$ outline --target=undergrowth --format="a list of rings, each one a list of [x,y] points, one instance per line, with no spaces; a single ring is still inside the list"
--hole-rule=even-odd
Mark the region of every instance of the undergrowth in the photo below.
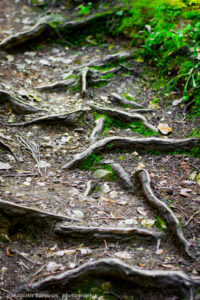
[[[105,132],[113,128],[119,128],[124,130],[127,129],[131,129],[132,131],[142,135],[145,136],[159,135],[160,134],[150,129],[147,129],[144,125],[142,121],[135,121],[130,123],[126,123],[118,119],[113,118],[108,116],[104,114],[103,115],[101,114],[94,113],[94,114],[96,118],[97,119],[103,116],[105,117],[105,120],[103,132]]]

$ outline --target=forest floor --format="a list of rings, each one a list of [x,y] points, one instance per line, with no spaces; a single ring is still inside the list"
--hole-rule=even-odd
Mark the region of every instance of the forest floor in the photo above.
[[[55,221],[43,224],[44,217],[29,220],[25,215],[16,214],[8,213],[5,208],[0,208],[0,263],[0,299],[48,299],[80,299],[149,299],[193,299],[191,295],[183,295],[180,287],[169,289],[169,285],[151,288],[142,283],[137,285],[120,282],[106,277],[96,280],[94,278],[74,284],[58,285],[54,284],[41,295],[34,294],[37,290],[17,293],[19,287],[32,284],[53,275],[62,274],[66,271],[106,258],[119,259],[130,267],[135,267],[141,270],[183,271],[189,276],[199,278],[200,270],[199,246],[200,242],[200,188],[195,178],[200,172],[200,159],[183,153],[173,153],[157,152],[156,144],[150,152],[145,149],[119,147],[115,150],[103,148],[98,155],[93,156],[93,166],[89,159],[81,166],[82,160],[73,168],[61,169],[64,165],[72,160],[75,154],[80,153],[90,146],[90,135],[95,125],[95,115],[90,105],[115,109],[131,113],[131,108],[113,105],[111,93],[116,93],[131,98],[144,108],[154,109],[144,115],[155,128],[161,123],[169,125],[170,136],[155,133],[154,137],[166,140],[188,138],[198,125],[197,121],[186,117],[183,105],[173,105],[180,95],[174,93],[166,96],[162,88],[156,87],[157,76],[155,71],[137,59],[126,59],[127,68],[122,68],[104,84],[89,86],[85,94],[81,93],[76,87],[46,91],[35,90],[39,86],[43,86],[66,79],[72,69],[120,51],[130,51],[127,40],[109,37],[100,45],[92,45],[87,42],[87,46],[64,46],[43,41],[39,44],[9,53],[5,51],[0,52],[1,63],[0,70],[0,90],[19,95],[27,104],[46,110],[30,116],[18,114],[10,105],[0,104],[0,136],[2,143],[12,149],[19,161],[19,164],[5,146],[0,153],[0,174],[1,200],[11,203],[66,217],[65,226],[73,226],[120,229],[133,227],[159,232],[159,238],[148,239],[144,236],[126,241],[122,239],[115,241],[105,236],[96,241],[85,232],[78,238],[54,234]],[[172,236],[159,212],[148,203],[140,186],[129,192],[115,175],[110,176],[105,166],[97,162],[100,157],[105,164],[107,160],[120,164],[133,180],[135,168],[146,169],[150,174],[152,192],[172,210],[184,228],[184,235],[196,255],[195,259],[188,258]],[[0,4],[0,40],[33,26],[38,13],[25,3],[2,0]],[[24,126],[8,126],[14,123],[22,123],[40,116],[66,113],[86,109],[83,119],[70,127],[60,119],[53,123],[47,122],[31,124]],[[143,139],[143,131],[109,125],[97,139],[115,136]],[[103,168],[108,174],[98,179],[95,171]],[[95,187],[87,192],[91,184]]]

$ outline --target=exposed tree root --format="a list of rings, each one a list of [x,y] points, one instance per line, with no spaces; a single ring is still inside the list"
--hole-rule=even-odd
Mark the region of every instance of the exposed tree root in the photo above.
[[[11,153],[11,154],[15,159],[16,162],[19,163],[19,161],[17,157],[14,152],[14,149],[13,151],[10,145],[9,145],[4,141],[2,141],[1,137],[0,140],[0,147],[4,148],[6,150]]]
[[[9,218],[13,217],[16,218],[23,218],[24,221],[28,219],[30,220],[35,219],[47,221],[51,222],[54,221],[59,221],[57,222],[66,221],[73,221],[80,222],[80,220],[78,219],[65,216],[52,213],[45,212],[40,210],[31,208],[24,206],[23,206],[0,199],[0,210],[1,214],[2,214],[9,217]]]
[[[15,113],[20,114],[30,114],[40,112],[45,110],[41,109],[32,106],[28,104],[27,104],[19,99],[15,97],[15,96],[10,93],[6,91],[0,90],[0,102],[4,104],[7,103]]]
[[[129,228],[105,228],[93,227],[73,226],[57,225],[55,229],[55,233],[69,237],[74,238],[78,238],[85,239],[86,235],[88,240],[92,240],[94,239],[101,240],[106,239],[115,240],[126,241],[137,238],[157,239],[159,238],[163,235],[162,233],[155,230],[151,230],[141,229],[135,227]]]
[[[75,66],[72,70],[79,70],[85,67],[99,66],[103,66],[109,63],[114,63],[122,59],[126,60],[131,58],[133,54],[132,52],[126,52],[122,51],[120,52],[108,55],[101,59],[96,59],[85,64],[79,66]]]
[[[130,176],[119,163],[114,163],[114,162],[110,160],[106,160],[102,162],[105,164],[108,164],[112,166],[112,168],[115,173],[119,178],[125,188],[129,190],[130,192],[134,192],[134,185],[133,180],[131,180]]]
[[[84,192],[84,196],[88,196],[94,191],[97,186],[97,182],[96,182],[92,180],[91,180],[87,182],[86,190]]]
[[[44,116],[27,121],[26,122],[18,123],[6,124],[9,126],[24,126],[37,123],[61,123],[65,125],[77,126],[79,120],[84,113],[89,110],[78,110],[69,113],[65,113],[52,115]]]
[[[35,39],[45,32],[51,29],[50,28],[50,27],[46,21],[39,21],[39,22],[28,30],[21,32],[15,34],[10,36],[3,40],[0,44],[0,49],[5,50],[10,50],[20,46]]]
[[[87,90],[87,79],[88,71],[89,71],[88,67],[84,67],[86,68],[83,68],[80,74],[81,86],[81,94],[83,98],[86,94]]]
[[[149,123],[145,117],[139,114],[133,114],[126,112],[114,109],[108,108],[104,108],[98,107],[92,104],[89,106],[94,110],[100,113],[105,114],[106,114],[111,117],[122,120],[124,122],[130,123],[134,121],[142,121],[147,128],[153,130],[153,131],[158,132],[158,129],[154,126]]]
[[[118,259],[107,258],[92,262],[89,262],[82,265],[73,270],[67,271],[56,275],[50,276],[40,281],[25,285],[18,288],[17,293],[28,292],[35,293],[40,291],[49,289],[54,288],[54,292],[56,287],[60,290],[61,287],[65,286],[70,287],[78,281],[80,282],[88,277],[109,277],[114,280],[116,279],[124,281],[140,286],[144,288],[173,289],[184,296],[188,300],[194,300],[194,288],[200,284],[200,282],[190,277],[186,274],[180,271],[163,271],[142,270],[137,268],[131,267]]]
[[[69,86],[73,86],[76,80],[73,78],[69,78],[71,79],[61,80],[63,81],[58,81],[54,83],[44,86],[40,86],[36,87],[37,90],[42,91],[48,91],[50,92],[54,90],[61,89],[59,90],[65,89]]]
[[[195,145],[199,143],[200,140],[195,138],[179,139],[168,139],[152,137],[148,138],[141,138],[141,139],[121,137],[117,136],[112,136],[114,137],[109,137],[96,142],[91,145],[84,151],[75,155],[72,160],[63,166],[62,169],[67,169],[72,168],[80,164],[86,157],[92,153],[96,153],[98,152],[116,148],[127,149],[141,150],[145,151],[152,150],[158,150],[164,152],[178,150],[176,149],[188,150],[192,149]]]
[[[185,238],[182,231],[179,220],[177,218],[171,209],[169,209],[167,205],[158,199],[154,194],[151,188],[150,183],[150,178],[148,173],[147,170],[143,169],[137,169],[135,173],[135,177],[139,179],[142,186],[142,189],[145,196],[148,202],[154,207],[158,210],[161,216],[166,222],[168,224],[169,228],[181,246],[185,253],[187,255],[192,258],[194,258],[194,255],[191,250],[190,244]]]
[[[116,93],[111,93],[110,97],[111,101],[115,103],[123,106],[125,105],[129,105],[131,107],[143,108],[144,107],[140,104],[134,101],[130,101],[128,100]]]
[[[129,175],[123,168],[120,164],[116,163],[112,163],[112,168],[113,170],[120,179],[125,188],[129,189],[132,192],[134,192],[134,186],[133,182],[130,177]]]
[[[102,117],[100,118],[95,121],[96,125],[91,134],[89,138],[90,142],[92,143],[96,142],[94,141],[97,140],[99,136],[102,132],[104,127],[105,119],[105,117]]]
[[[50,16],[48,19],[40,21],[35,25],[29,29],[25,31],[17,33],[8,37],[1,42],[0,45],[0,49],[5,50],[10,50],[25,44],[34,40],[46,32],[52,28],[48,25],[51,23],[51,18]],[[96,21],[105,19],[110,17],[114,15],[116,13],[112,11],[105,11],[107,12],[97,13],[92,15],[81,19],[80,17],[74,20],[68,21],[67,21],[59,26],[55,29],[59,32],[59,31],[63,32],[69,30],[75,30],[89,26],[96,22]],[[55,21],[53,20],[52,20],[53,23]]]

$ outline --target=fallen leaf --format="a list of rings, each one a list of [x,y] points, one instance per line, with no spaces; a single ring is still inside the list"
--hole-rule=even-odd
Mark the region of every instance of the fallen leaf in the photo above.
[[[158,249],[157,251],[156,249],[156,254],[159,255],[163,254],[164,252],[164,250],[162,249]]]
[[[145,216],[146,216],[147,213],[144,211],[142,207],[138,207],[140,208],[137,208],[137,211],[140,215]]]
[[[160,123],[157,127],[157,128],[163,135],[167,135],[171,133],[173,130],[172,129],[168,124],[164,123]]]
[[[191,196],[188,194],[193,191],[190,189],[184,188],[182,189],[181,189],[179,193],[181,196],[187,197]]]
[[[124,259],[128,259],[126,260],[132,259],[132,257],[128,252],[124,251],[119,251],[121,252],[115,252],[114,254],[117,258]]]
[[[145,264],[143,263],[139,263],[137,264],[141,267],[145,267]]]
[[[200,174],[199,172],[195,179],[198,185],[200,185]]]
[[[170,269],[174,268],[174,266],[170,264],[161,264],[161,266],[165,268]]]
[[[8,163],[6,163],[0,162],[0,170],[8,170],[12,168],[12,166]]]
[[[89,248],[78,248],[77,250],[79,251],[81,255],[87,255],[92,253],[92,250]]]
[[[139,162],[137,167],[143,169],[145,168],[145,164],[143,162]]]
[[[10,251],[9,247],[7,247],[6,250],[6,252],[9,257],[12,257],[13,255]]]
[[[144,219],[141,221],[141,225],[144,227],[148,227],[149,228],[153,226],[155,222],[155,220],[149,219]]]

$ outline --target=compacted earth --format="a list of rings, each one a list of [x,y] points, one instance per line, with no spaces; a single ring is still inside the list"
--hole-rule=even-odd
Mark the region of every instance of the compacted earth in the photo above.
[[[179,93],[165,93],[165,89],[157,87],[157,74],[137,56],[137,49],[130,49],[128,40],[106,36],[101,45],[97,45],[93,36],[89,35],[84,45],[58,44],[45,38],[39,38],[32,44],[27,43],[8,51],[0,47],[0,124],[0,188],[0,299],[174,299],[198,299],[200,276],[199,246],[200,242],[200,160],[196,154],[199,141],[191,138],[198,126],[197,120],[187,118],[184,105],[179,100]],[[13,34],[32,28],[39,20],[40,10],[23,1],[0,0],[0,37],[2,41]],[[164,210],[150,201],[140,174],[150,178],[149,195],[164,202]],[[169,210],[178,220],[186,246],[177,235],[177,228],[168,216]],[[122,112],[142,115],[147,121],[147,125],[140,119],[129,117],[128,123]],[[33,113],[21,110],[12,99],[24,101]],[[122,137],[123,144],[112,139],[108,145],[97,144],[108,137]],[[129,275],[129,269],[143,271],[146,277]],[[153,140],[149,145],[139,145],[142,138]],[[65,8],[66,18],[70,20],[72,12]],[[187,277],[188,285],[182,280],[176,274]],[[137,140],[131,147],[127,138]],[[174,140],[173,149],[168,147],[169,140]],[[179,141],[189,139],[186,147]],[[161,147],[157,139],[167,143]],[[106,233],[100,233],[98,229],[107,229]],[[137,231],[130,237],[130,229]],[[74,155],[83,153],[82,159]],[[118,98],[127,101],[124,105]]]

